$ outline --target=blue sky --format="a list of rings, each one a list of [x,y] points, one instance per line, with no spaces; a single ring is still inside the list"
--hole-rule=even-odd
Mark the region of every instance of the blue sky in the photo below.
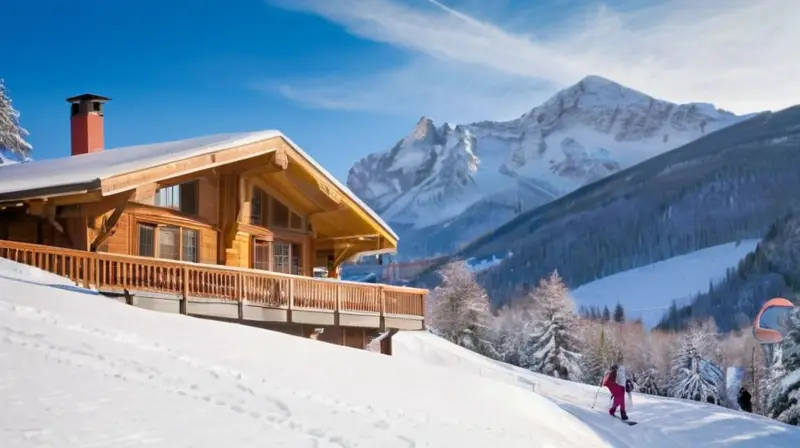
[[[90,91],[113,98],[106,108],[106,147],[116,147],[224,132],[280,128],[343,181],[352,163],[371,152],[387,149],[409,132],[422,114],[453,122],[514,118],[588,73],[605,76],[653,95],[676,101],[708,101],[738,112],[780,107],[800,101],[798,86],[790,73],[800,73],[797,58],[782,58],[800,38],[798,28],[786,22],[800,2],[769,0],[755,6],[750,2],[731,0],[698,10],[695,2],[677,0],[667,3],[627,0],[604,4],[573,0],[492,0],[461,0],[442,3],[432,0],[140,0],[136,2],[97,0],[24,0],[4,5],[4,55],[0,70],[34,146],[34,158],[50,158],[69,154],[68,96]]]

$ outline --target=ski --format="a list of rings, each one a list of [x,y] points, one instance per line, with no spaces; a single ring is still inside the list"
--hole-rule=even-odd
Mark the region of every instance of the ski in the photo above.
[[[638,424],[638,422],[629,420],[623,420],[620,418],[616,416],[613,416],[613,419],[614,418],[625,424],[626,424],[629,426],[634,426]]]

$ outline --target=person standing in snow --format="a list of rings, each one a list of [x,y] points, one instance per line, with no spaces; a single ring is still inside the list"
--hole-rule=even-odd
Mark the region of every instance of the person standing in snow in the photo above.
[[[742,410],[748,412],[752,412],[751,394],[743,387],[739,390],[738,400],[738,404]]]
[[[609,389],[613,400],[612,405],[608,412],[612,416],[616,417],[616,410],[618,406],[620,409],[620,416],[623,421],[627,421],[628,419],[625,402],[626,384],[625,371],[623,366],[613,365],[608,373],[605,375],[601,384]]]

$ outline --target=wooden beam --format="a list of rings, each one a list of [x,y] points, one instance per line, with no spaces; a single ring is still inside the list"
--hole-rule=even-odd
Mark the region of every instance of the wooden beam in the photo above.
[[[140,185],[135,188],[135,194],[131,200],[132,201],[142,201],[153,197],[158,189],[164,188],[195,180],[206,179],[213,183],[217,177],[213,169],[210,169],[199,172],[187,174],[156,182],[150,182]]]
[[[249,197],[247,190],[247,183],[244,176],[235,174],[230,174],[225,183],[224,197],[229,198],[237,198],[235,202],[225,206],[233,208],[233,213],[224,218],[222,228],[222,241],[225,249],[231,249],[236,238],[239,228],[244,216],[245,203]]]
[[[289,159],[285,147],[280,147],[274,152],[273,156],[272,165],[280,171],[287,171],[289,163]]]
[[[56,213],[57,205],[50,201],[44,200],[42,201],[33,201],[28,203],[28,210],[31,215],[40,217],[48,221],[58,232],[63,234],[64,232],[63,226],[56,221]]]
[[[96,202],[65,205],[59,207],[58,218],[88,217],[104,215],[116,207],[119,202],[129,197],[130,192],[126,193],[122,193],[117,195],[100,198]]]
[[[104,216],[98,232],[90,247],[90,252],[96,252],[101,245],[107,240],[110,235],[111,230],[115,227],[121,217],[127,203],[135,194],[135,190],[119,195],[115,198],[114,209],[110,216]]]
[[[156,192],[159,188],[162,188],[160,184],[156,182],[153,182],[138,186],[134,191],[131,201],[144,201],[155,196]]]
[[[334,203],[339,204],[342,202],[342,195],[328,182],[318,177],[316,180],[319,190]]]
[[[58,206],[74,204],[81,204],[92,203],[103,199],[102,193],[99,190],[90,192],[76,195],[65,196],[50,198],[49,201]]]
[[[351,209],[347,208],[338,208],[340,209],[328,211],[313,213],[308,215],[308,219],[312,226],[316,226],[323,222],[334,221],[340,220],[344,218],[351,217],[353,214]]]
[[[373,240],[380,242],[380,235],[376,234],[367,234],[363,235],[358,235],[335,237],[330,237],[318,239],[317,238],[316,242],[322,244],[332,242],[337,242],[354,240],[358,241]]]
[[[342,249],[335,257],[333,264],[335,270],[339,265],[359,252],[353,250],[353,246],[348,244],[343,247]]]
[[[109,195],[133,189],[141,185],[151,182],[158,182],[184,175],[233,163],[273,152],[285,144],[279,136],[268,139],[203,155],[193,157],[157,166],[104,179],[101,183],[101,188],[104,195]]]
[[[351,198],[347,196],[344,192],[334,186],[325,179],[322,183],[328,188],[341,194],[343,204],[352,209],[356,214],[360,218],[371,227],[381,233],[387,244],[392,247],[397,247],[397,239],[391,234],[390,230],[382,225]],[[324,175],[315,167],[298,154],[292,154],[291,160],[293,164],[298,166],[307,172],[315,176],[318,180],[324,178]]]
[[[272,178],[278,179],[289,187],[299,192],[319,208],[326,210],[339,207],[339,204],[333,201],[319,189],[313,185],[298,180],[291,176],[285,171],[281,171],[268,175]]]
[[[28,213],[33,216],[37,216],[46,220],[60,233],[65,233],[62,225],[56,221],[56,204],[46,199],[44,200],[39,200],[28,202]]]

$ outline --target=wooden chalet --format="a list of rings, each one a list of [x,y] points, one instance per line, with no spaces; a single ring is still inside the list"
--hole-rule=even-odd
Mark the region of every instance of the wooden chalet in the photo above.
[[[109,98],[87,94],[67,99],[71,106],[71,157],[0,166],[0,256],[57,273],[127,303],[150,309],[239,322],[349,346],[391,352],[391,335],[398,330],[423,330],[426,290],[337,280],[338,265],[360,254],[379,254],[396,250],[398,237],[386,223],[288,138],[277,131],[216,135],[156,144],[104,150],[103,134],[104,104]],[[321,271],[330,278],[318,278]]]

